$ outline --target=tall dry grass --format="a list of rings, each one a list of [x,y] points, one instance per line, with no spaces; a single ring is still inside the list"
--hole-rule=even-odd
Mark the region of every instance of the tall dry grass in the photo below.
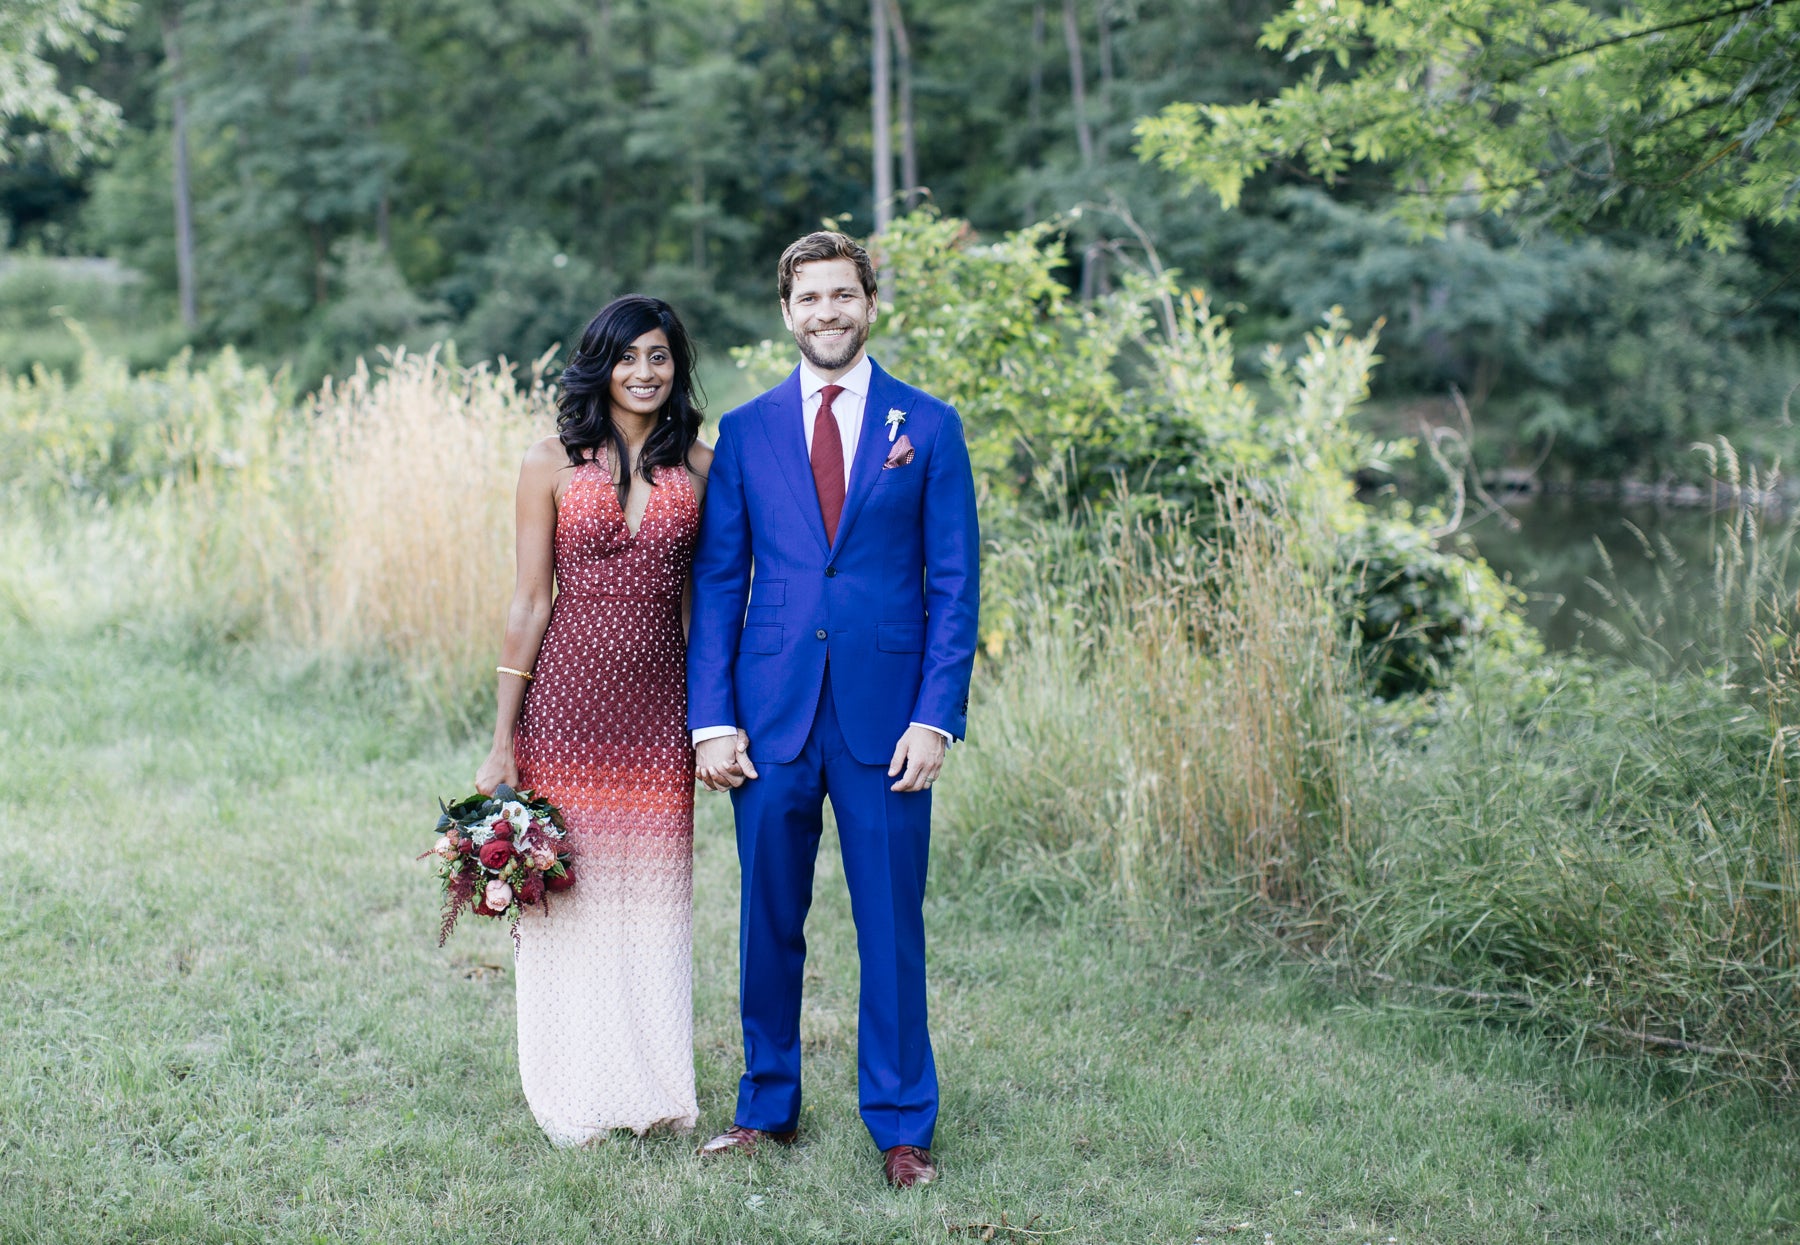
[[[996,552],[988,568],[997,605],[1020,640],[983,669],[985,687],[949,815],[959,829],[951,849],[971,866],[996,868],[1014,890],[1051,903],[1098,888],[1143,911],[1206,893],[1235,895],[1293,915],[1305,907],[1311,862],[1348,849],[1354,834],[1344,775],[1349,707],[1328,587],[1306,557],[1293,516],[1227,489],[1218,514],[1218,540],[1202,545],[1178,517],[1146,518],[1118,509],[1085,524],[1043,523]]]
[[[231,629],[328,656],[393,661],[435,703],[448,710],[464,705],[494,653],[514,568],[513,492],[520,458],[529,442],[553,428],[551,394],[538,375],[523,387],[506,370],[450,368],[435,354],[397,354],[377,370],[363,365],[342,381],[330,382],[234,470],[204,473],[166,499],[155,515],[163,536],[157,543],[201,616]]]
[[[486,686],[513,577],[513,492],[520,458],[531,441],[554,428],[553,394],[535,369],[522,385],[510,368],[452,368],[437,354],[395,353],[373,368],[364,364],[297,406],[285,397],[283,380],[244,366],[227,351],[199,369],[182,356],[160,371],[132,373],[116,360],[96,356],[72,379],[44,372],[0,385],[8,468],[0,470],[0,495],[11,515],[0,565],[55,564],[52,573],[10,575],[1,606],[24,621],[49,615],[158,616],[174,622],[204,646],[254,640],[333,660],[391,664],[438,709],[466,714]],[[84,595],[62,585],[92,584]]]

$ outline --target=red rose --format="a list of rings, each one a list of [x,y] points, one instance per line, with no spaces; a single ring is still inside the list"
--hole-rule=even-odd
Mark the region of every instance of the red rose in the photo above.
[[[502,820],[494,825],[493,834],[496,839],[510,840],[514,837],[515,829],[509,820]]]
[[[499,871],[514,857],[514,851],[512,845],[504,840],[496,838],[484,845],[480,852],[480,860],[482,865],[491,870]]]
[[[573,886],[576,880],[572,864],[564,862],[564,873],[559,876],[555,874],[544,874],[543,878],[545,886],[552,891],[563,891]]]
[[[465,855],[469,853],[473,850],[473,841],[467,837],[463,837],[458,841],[457,845],[459,852]]]
[[[521,902],[526,905],[534,905],[541,901],[545,892],[545,880],[541,874],[534,873],[527,876],[518,889],[518,896]]]

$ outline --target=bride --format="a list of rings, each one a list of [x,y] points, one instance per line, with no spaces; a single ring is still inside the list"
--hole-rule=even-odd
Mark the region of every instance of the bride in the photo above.
[[[492,750],[477,772],[476,787],[487,794],[500,782],[532,790],[564,811],[575,862],[575,885],[526,910],[520,922],[516,967],[519,1061],[524,1093],[541,1128],[557,1144],[582,1144],[614,1128],[693,1127],[697,1117],[692,1051],[691,896],[694,762],[685,721],[685,599],[711,451],[699,442],[690,340],[670,305],[634,294],[612,301],[593,318],[562,378],[557,434],[535,443],[526,454],[517,489],[517,578],[500,654],[498,708]]]

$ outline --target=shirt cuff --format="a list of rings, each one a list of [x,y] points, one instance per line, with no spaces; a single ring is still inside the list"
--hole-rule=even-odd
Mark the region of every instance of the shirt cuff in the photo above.
[[[950,732],[934,725],[915,721],[908,724],[912,726],[918,726],[930,730],[944,738],[947,747],[953,745],[955,741],[954,737]]]
[[[691,744],[695,746],[712,739],[735,735],[737,730],[736,726],[712,726],[691,731]]]

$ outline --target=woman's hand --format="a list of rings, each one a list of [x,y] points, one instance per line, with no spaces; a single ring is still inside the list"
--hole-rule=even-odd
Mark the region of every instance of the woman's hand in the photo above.
[[[475,778],[475,787],[482,795],[492,795],[500,783],[516,788],[519,784],[519,776],[513,749],[509,746],[496,744],[478,769]]]

